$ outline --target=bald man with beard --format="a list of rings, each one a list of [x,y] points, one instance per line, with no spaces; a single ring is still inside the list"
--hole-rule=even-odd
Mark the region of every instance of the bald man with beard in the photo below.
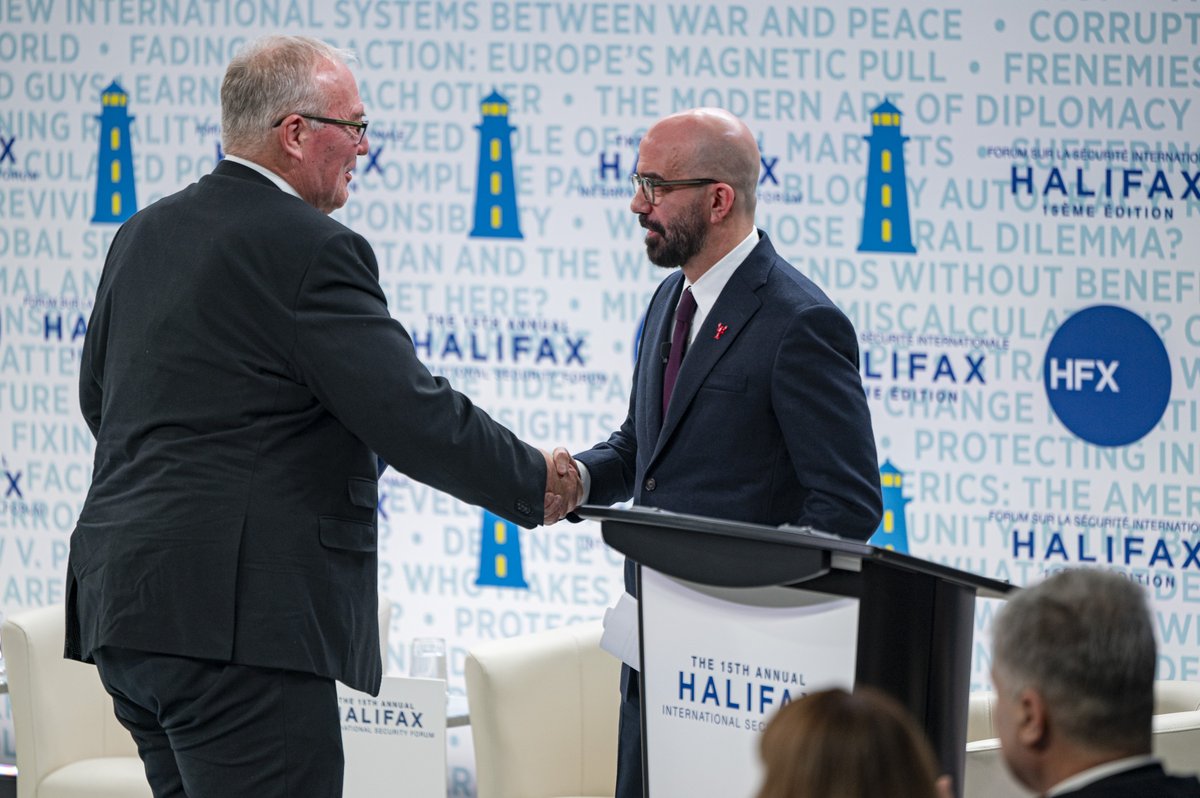
[[[638,505],[758,524],[806,526],[862,541],[876,530],[881,516],[880,482],[872,425],[859,373],[856,334],[849,320],[816,285],[777,254],[766,234],[754,226],[760,155],[754,136],[742,121],[722,109],[700,108],[671,115],[654,124],[641,140],[631,209],[646,232],[645,245],[650,262],[673,271],[660,283],[646,314],[626,420],[608,440],[574,457],[583,478],[583,493],[574,503],[609,504],[632,499]],[[616,798],[643,796],[639,684],[623,667]],[[626,561],[626,591],[636,595],[634,566]],[[554,452],[561,468],[572,459],[564,449]]]

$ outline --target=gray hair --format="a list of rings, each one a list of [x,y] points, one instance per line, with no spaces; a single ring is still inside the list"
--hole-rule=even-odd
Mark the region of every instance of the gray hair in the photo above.
[[[1142,753],[1150,752],[1156,648],[1150,616],[1142,590],[1121,574],[1082,568],[1065,570],[1032,587],[1017,592],[996,617],[993,639],[993,666],[1014,693],[1029,687],[1041,693],[1057,726],[1070,740],[1103,751],[1117,750]]]
[[[221,86],[222,145],[225,151],[234,154],[254,153],[262,146],[272,125],[288,114],[297,112],[321,115],[325,98],[315,79],[317,68],[325,61],[351,63],[356,59],[352,52],[334,47],[312,37],[272,35],[249,42],[229,63]]]

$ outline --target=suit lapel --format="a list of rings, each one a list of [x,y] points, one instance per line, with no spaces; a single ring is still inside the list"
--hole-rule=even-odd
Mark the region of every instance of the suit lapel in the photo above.
[[[642,346],[648,348],[640,357],[644,365],[640,391],[643,399],[638,414],[644,417],[652,440],[657,439],[662,423],[662,400],[664,369],[661,353],[664,345],[669,342],[673,323],[674,310],[682,290],[683,279],[681,272],[676,272],[665,279],[675,281],[674,285],[665,284],[660,294],[666,297],[661,307],[653,308],[647,315]]]
[[[764,237],[748,258],[733,274],[705,319],[682,363],[669,407],[660,432],[653,457],[657,457],[710,372],[744,329],[762,305],[756,291],[764,282],[775,252]],[[660,367],[658,378],[661,396],[662,372]],[[724,327],[718,336],[719,325]]]

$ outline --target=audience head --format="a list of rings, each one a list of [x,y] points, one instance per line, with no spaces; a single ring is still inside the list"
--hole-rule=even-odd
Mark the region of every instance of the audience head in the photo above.
[[[677,113],[660,120],[649,129],[640,142],[637,169],[640,177],[664,181],[699,181],[688,185],[641,187],[631,200],[631,210],[638,215],[641,225],[648,230],[646,242],[648,256],[654,264],[666,267],[681,266],[694,280],[753,230],[761,153],[749,128],[733,114],[718,108],[700,108]]]
[[[254,40],[237,53],[228,66],[221,88],[222,142],[225,153],[252,160],[284,178],[305,201],[327,214],[343,205],[348,198],[348,187],[357,158],[368,150],[364,128],[355,124],[364,121],[364,110],[355,80],[347,65],[354,55],[309,37],[274,35]]]
[[[938,771],[931,748],[910,714],[893,698],[877,690],[861,686],[852,693],[837,689],[815,692],[782,707],[768,725],[761,738],[761,754],[767,772],[758,798],[934,798],[947,793],[949,784],[937,782]]]
[[[995,721],[1006,762],[1017,778],[1032,789],[1042,792],[1067,777],[1104,762],[1150,753],[1156,647],[1149,613],[1142,590],[1122,575],[1093,569],[1072,569],[1061,572],[1032,587],[1016,592],[997,616],[994,627],[992,676],[996,691]]]

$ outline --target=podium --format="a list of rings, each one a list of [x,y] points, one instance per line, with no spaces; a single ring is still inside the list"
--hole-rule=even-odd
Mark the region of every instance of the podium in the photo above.
[[[620,509],[585,506],[578,515],[601,523],[604,542],[638,564],[644,777],[649,798],[681,794],[753,795],[761,777],[757,756],[757,735],[775,708],[808,692],[836,686],[871,685],[893,696],[910,711],[930,739],[943,772],[952,775],[957,793],[962,795],[975,597],[1003,598],[1012,585],[806,528],[761,526],[643,508]]]

